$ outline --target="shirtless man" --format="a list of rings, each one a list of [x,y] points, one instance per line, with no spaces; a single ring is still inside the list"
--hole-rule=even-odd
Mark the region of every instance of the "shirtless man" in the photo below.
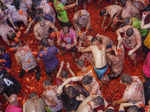
[[[69,78],[66,80],[65,81],[62,85],[62,87],[65,85],[69,84],[70,82],[74,82],[81,81],[82,86],[85,88],[86,88],[87,91],[92,95],[97,95],[101,96],[100,86],[99,85],[95,78],[92,76],[92,71],[89,71],[89,72],[84,75],[85,76],[80,76]],[[61,87],[58,89],[59,90]]]
[[[104,8],[104,9],[100,11],[100,16],[104,16],[104,18],[102,22],[101,27],[105,29],[103,30],[107,30],[112,24],[113,26],[113,23],[115,23],[117,19],[117,15],[118,17],[122,10],[122,7],[118,5],[110,5]],[[110,19],[108,24],[106,24],[108,25],[104,27],[105,22],[107,18],[108,16]]]
[[[95,108],[96,108],[100,106],[105,106],[105,103],[103,98],[99,96],[93,96],[93,95],[88,97],[84,100],[83,101],[79,106],[76,112],[93,112]]]
[[[54,31],[57,32],[58,31],[54,24],[49,21],[45,20],[46,19],[41,19],[41,21],[34,26],[34,34],[36,39],[40,41],[41,40],[44,38],[48,38],[50,33]],[[51,32],[48,31],[51,30]]]
[[[107,55],[108,63],[111,68],[111,72],[108,76],[110,81],[111,80],[117,78],[121,75],[123,69],[124,55],[124,49],[123,44],[120,48],[116,49],[118,48],[114,45],[113,44],[112,51],[106,54]]]
[[[38,8],[41,8],[43,11],[43,15],[45,19],[51,21],[49,22],[55,23],[56,19],[56,14],[53,8],[51,8],[53,7],[49,5],[47,1],[48,0],[42,0]]]
[[[92,45],[88,46],[90,47],[85,48],[83,47],[79,48],[79,51],[83,53],[86,52],[92,52],[92,53],[94,60],[94,69],[96,73],[98,78],[101,80],[103,77],[108,68],[106,57],[106,46],[104,42],[100,39],[93,38],[92,41]]]
[[[15,33],[14,29],[11,27],[7,25],[9,24],[0,24],[0,34],[1,38],[5,41],[7,45],[10,45],[9,39],[7,38],[9,38],[8,35],[10,35],[10,36],[14,33]]]
[[[80,10],[76,12],[73,17],[73,23],[74,27],[78,34],[81,33],[82,28],[85,28],[85,32],[83,33],[87,33],[90,27],[90,21],[91,23],[90,19],[90,15],[88,11],[86,10]]]
[[[42,94],[42,99],[43,99],[45,103],[51,111],[55,112],[60,111],[63,107],[63,103],[62,105],[61,99],[60,101],[57,97],[57,93],[56,90],[57,92],[57,87],[52,85],[51,85],[50,81],[46,80],[47,81],[44,81],[43,85],[45,90]]]
[[[23,112],[34,112],[32,111],[37,112],[45,112],[45,108],[44,107],[45,105],[42,99],[38,97],[39,96],[35,93],[31,93],[28,100],[23,104]]]
[[[140,14],[139,10],[133,5],[132,1],[128,0],[126,3],[125,7],[123,9],[121,14],[121,18],[124,19],[132,17],[137,16]]]
[[[142,43],[141,42],[141,36],[138,30],[135,28],[129,25],[127,25],[123,27],[118,29],[116,32],[118,36],[118,45],[119,47],[122,43],[124,47],[126,51],[127,51],[130,58],[134,63],[136,66],[136,51],[140,48]]]

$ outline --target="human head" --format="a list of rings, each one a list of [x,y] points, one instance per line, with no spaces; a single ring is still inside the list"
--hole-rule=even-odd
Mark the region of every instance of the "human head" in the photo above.
[[[69,32],[69,28],[73,25],[70,23],[66,23],[63,25],[63,29],[62,27],[64,34],[65,34]]]
[[[113,108],[111,107],[112,108],[108,108],[105,112],[115,112]]]
[[[17,101],[17,95],[15,94],[11,94],[13,95],[9,96],[8,101],[10,104],[16,103]]]
[[[126,5],[126,1],[128,0],[120,0],[121,5],[124,6]]]
[[[77,63],[80,67],[84,67],[84,60],[80,59],[79,60],[78,58]]]
[[[92,100],[93,104],[94,104],[94,108],[96,108],[100,106],[105,106],[104,99],[100,96],[98,96]]]
[[[5,47],[4,46],[0,46],[0,55],[3,55],[6,51]]]
[[[79,93],[74,87],[69,85],[68,87],[65,87],[64,92],[67,93],[65,94],[69,96],[69,98],[74,98],[79,95]]]
[[[43,86],[45,89],[51,85],[51,82],[48,80],[46,80],[43,82]]]
[[[62,70],[61,76],[63,77],[61,78],[68,78],[68,74],[70,73],[66,72],[68,71]]]
[[[14,40],[16,36],[16,33],[14,32],[8,32],[8,39],[10,40]]]
[[[40,22],[40,26],[43,27],[46,25],[46,20],[42,18],[41,18]]]
[[[121,77],[121,82],[125,84],[131,84],[132,82],[132,77],[127,74],[123,74]]]
[[[134,32],[133,28],[128,28],[126,32],[126,34],[129,38],[130,37],[134,34]]]
[[[33,92],[29,95],[29,99],[32,99],[33,100],[37,98],[38,97],[37,93]]]
[[[43,47],[48,47],[49,46],[48,39],[45,38],[41,40],[40,45],[43,49]]]
[[[105,16],[107,14],[106,9],[102,9],[100,12],[100,16]]]
[[[87,85],[92,83],[93,79],[93,77],[89,75],[87,75],[83,77],[81,82],[82,82],[83,85]]]
[[[135,106],[130,106],[127,110],[127,112],[139,112],[139,108],[138,107],[134,105]]]

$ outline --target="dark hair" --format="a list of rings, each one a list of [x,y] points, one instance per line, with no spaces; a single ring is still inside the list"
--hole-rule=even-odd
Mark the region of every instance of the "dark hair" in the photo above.
[[[115,112],[114,109],[107,109],[106,112]]]
[[[41,40],[40,45],[42,45],[44,47],[48,47],[49,45],[48,39],[46,38],[45,38]]]
[[[20,5],[20,0],[14,0],[12,4],[17,8],[15,9],[18,9],[19,11]]]
[[[91,41],[92,43],[98,40],[97,39],[96,37],[92,38]]]
[[[126,5],[127,0],[120,0],[121,5],[124,6]]]
[[[78,61],[77,59],[77,64],[82,67],[84,66],[84,60],[79,59]]]
[[[63,23],[61,24],[63,28],[64,27],[70,27],[68,28],[72,27],[72,23],[68,22],[67,23]]]
[[[126,74],[123,74],[121,77],[121,81],[124,83],[131,84],[132,82],[132,77]]]
[[[139,112],[139,108],[138,107],[134,105],[135,106],[130,106],[127,110],[127,112]]]
[[[7,35],[9,40],[14,40],[16,36],[16,33],[14,32],[9,35]]]
[[[91,83],[93,79],[93,77],[88,75],[87,75],[83,77],[81,82],[82,82],[83,85],[86,85]]]
[[[61,74],[62,78],[68,78],[68,74],[69,74],[67,71],[63,70]]]
[[[101,15],[99,16],[104,16],[105,13],[106,15],[106,9],[102,9],[99,14]]]
[[[94,103],[99,106],[104,106],[105,105],[104,100],[101,96],[97,96],[97,97],[93,99]]]
[[[74,98],[79,95],[79,92],[72,86],[68,86],[70,87],[66,87],[65,90],[66,95],[67,95],[72,98]]]
[[[132,36],[134,32],[133,28],[128,28],[126,32],[126,34],[128,37]]]
[[[48,80],[45,80],[43,83],[44,86],[50,86],[51,84],[52,83]]]
[[[111,49],[110,54],[115,56],[116,55],[114,50],[112,50]]]
[[[29,94],[29,97],[30,99],[38,95],[36,94],[38,93],[32,92],[33,93]]]

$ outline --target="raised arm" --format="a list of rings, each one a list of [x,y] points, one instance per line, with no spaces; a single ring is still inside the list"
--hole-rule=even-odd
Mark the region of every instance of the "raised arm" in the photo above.
[[[150,23],[146,24],[145,23],[145,19],[147,15],[148,14],[143,13],[141,25],[142,30],[143,29],[149,29],[150,27]],[[149,13],[150,13],[150,12],[149,11]]]
[[[63,87],[68,84],[72,81],[76,82],[74,81],[80,81],[82,79],[82,75],[81,77],[73,77],[66,80],[65,81],[63,84],[58,87],[57,92],[59,94],[63,93],[62,92]]]
[[[90,52],[91,50],[91,46],[90,46],[86,48],[82,47],[79,48],[79,52],[85,53],[83,52]]]
[[[78,0],[76,0],[76,2],[69,5],[67,5],[64,7],[64,11],[65,10],[75,7],[77,4],[78,6]]]
[[[62,71],[64,65],[64,61],[62,61],[60,67],[56,76],[57,78],[61,76],[60,75]]]
[[[67,67],[72,76],[75,76],[75,74],[70,67],[70,63],[68,61],[67,66]]]
[[[137,45],[131,50],[130,50],[128,55],[131,55],[141,47],[142,43],[141,36],[140,32],[136,29],[134,29],[134,31],[136,35],[136,39]]]

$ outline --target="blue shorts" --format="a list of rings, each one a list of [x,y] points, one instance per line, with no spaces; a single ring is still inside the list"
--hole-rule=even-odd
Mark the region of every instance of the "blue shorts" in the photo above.
[[[99,80],[101,80],[104,76],[104,75],[108,69],[108,65],[107,65],[102,68],[98,68],[94,67],[94,69],[96,73]]]

